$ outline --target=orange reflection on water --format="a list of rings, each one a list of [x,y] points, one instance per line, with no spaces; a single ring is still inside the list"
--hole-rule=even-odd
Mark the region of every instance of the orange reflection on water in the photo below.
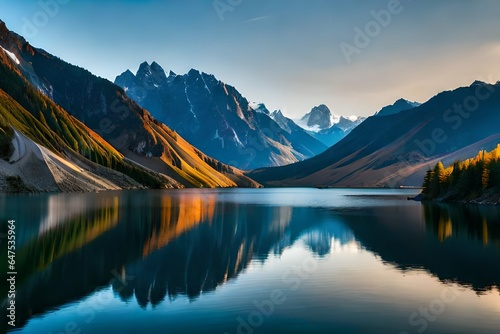
[[[161,197],[161,207],[159,221],[159,225],[154,227],[151,236],[145,243],[143,250],[143,258],[155,251],[162,248],[167,245],[170,241],[202,222],[212,222],[215,213],[216,195],[206,195],[190,194],[173,198],[169,196]]]
[[[430,228],[437,236],[441,242],[451,238],[469,238],[476,239],[482,243],[485,247],[493,245],[500,248],[500,212],[497,207],[483,206],[463,206],[439,204],[431,204],[427,203],[423,205],[424,211],[426,227]]]
[[[438,225],[438,237],[441,242],[448,238],[452,236],[453,232],[453,225],[450,217],[440,216],[439,222]]]
[[[482,231],[483,239],[483,243],[486,247],[488,245],[489,241],[488,224],[487,220],[484,216],[483,218]]]

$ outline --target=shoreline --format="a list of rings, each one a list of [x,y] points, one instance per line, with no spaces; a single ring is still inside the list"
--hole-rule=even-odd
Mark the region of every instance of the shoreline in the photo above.
[[[500,206],[500,189],[490,189],[483,192],[477,196],[473,198],[465,198],[456,192],[452,192],[445,195],[445,196],[433,199],[427,199],[424,197],[422,198],[422,202],[436,202],[453,204],[474,205]]]

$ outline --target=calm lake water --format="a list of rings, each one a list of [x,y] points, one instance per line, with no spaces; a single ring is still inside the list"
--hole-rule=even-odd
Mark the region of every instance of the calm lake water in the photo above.
[[[16,266],[16,331],[23,333],[246,333],[500,333],[500,209],[492,207],[465,207],[445,205],[429,205],[405,200],[419,191],[413,190],[319,189],[232,189],[212,190],[137,191],[26,196],[0,196],[2,283],[7,279],[6,220],[16,219]],[[7,308],[7,284],[1,283],[1,313]]]

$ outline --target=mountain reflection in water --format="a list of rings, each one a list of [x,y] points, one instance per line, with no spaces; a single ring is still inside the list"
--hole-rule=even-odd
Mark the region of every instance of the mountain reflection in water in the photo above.
[[[465,206],[434,203],[423,203],[420,215],[416,215],[412,207],[374,207],[348,213],[342,212],[338,213],[342,220],[353,232],[357,241],[369,250],[379,255],[383,261],[390,263],[403,270],[423,269],[435,275],[443,281],[454,281],[473,288],[478,291],[488,290],[500,283],[500,268],[497,264],[500,257],[500,208],[496,207]]]
[[[155,307],[167,297],[172,299],[181,294],[194,299],[204,292],[212,291],[219,285],[237,276],[254,259],[264,260],[271,254],[280,254],[282,250],[295,242],[306,230],[315,227],[307,218],[307,211],[280,206],[271,208],[259,205],[240,205],[234,202],[217,201],[217,193],[187,191],[171,193],[144,192],[145,197],[129,192],[110,197],[109,193],[89,198],[88,207],[84,208],[79,200],[75,210],[71,210],[72,197],[85,195],[65,195],[59,199],[62,205],[53,206],[54,197],[47,197],[49,211],[42,210],[40,223],[33,219],[29,226],[22,226],[23,233],[35,237],[18,245],[19,281],[17,304],[18,319],[23,323],[31,316],[68,302],[78,300],[92,292],[111,283],[118,296],[125,302],[134,296],[140,306],[145,307],[150,303]],[[321,255],[327,254],[332,236],[330,231],[313,231],[308,239],[311,249]],[[63,219],[56,219],[47,224],[47,217],[59,218],[58,211],[73,212],[72,216],[63,213]],[[295,217],[292,224],[292,211]]]
[[[338,249],[348,248],[378,256],[383,263],[404,273],[422,270],[436,277],[443,283],[455,282],[482,294],[495,288],[500,280],[500,268],[496,265],[500,257],[499,208],[457,206],[408,202],[405,195],[358,197],[317,190],[297,190],[279,195],[280,190],[254,191],[246,193],[242,190],[185,190],[181,191],[154,191],[89,194],[42,195],[28,198],[34,205],[29,211],[22,204],[25,198],[16,196],[0,198],[0,208],[18,221],[17,258],[18,276],[16,301],[18,326],[22,327],[30,319],[44,316],[74,302],[79,302],[111,287],[115,299],[125,303],[135,303],[144,310],[157,307],[164,302],[171,303],[181,296],[194,303],[201,295],[213,293],[226,282],[233,281],[254,263],[264,264],[272,257],[281,257],[285,250],[299,243],[316,259],[326,259]],[[338,288],[329,276],[317,277],[320,287],[334,291]],[[317,194],[333,194],[331,198],[316,198]],[[301,200],[301,192],[311,192],[305,201]],[[7,299],[2,299],[1,307],[7,306]],[[6,296],[6,287],[2,285],[2,296]],[[2,265],[6,266],[3,248]]]

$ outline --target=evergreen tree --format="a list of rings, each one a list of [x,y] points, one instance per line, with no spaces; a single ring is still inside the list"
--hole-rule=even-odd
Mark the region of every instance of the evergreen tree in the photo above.
[[[427,171],[423,183],[423,193],[427,199],[433,199],[451,194],[464,198],[477,197],[484,191],[494,188],[500,190],[500,143],[492,152],[480,151],[476,157],[461,162],[455,161],[452,166],[445,168],[442,162],[438,162],[432,171]]]

